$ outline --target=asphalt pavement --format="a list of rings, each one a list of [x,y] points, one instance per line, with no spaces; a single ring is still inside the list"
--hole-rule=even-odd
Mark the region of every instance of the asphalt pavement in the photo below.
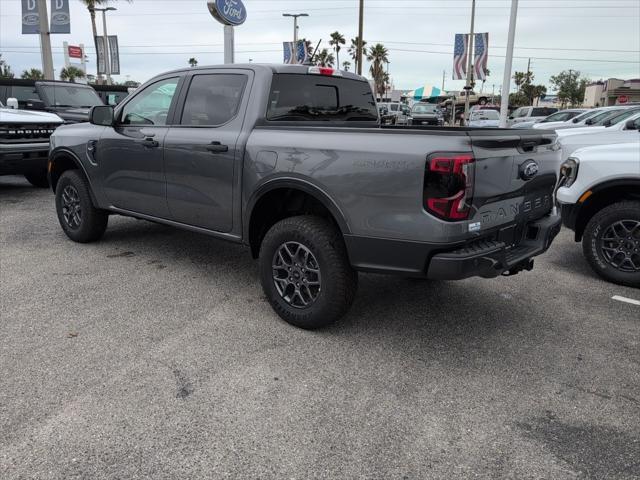
[[[0,479],[93,479],[290,478],[455,479],[459,478],[568,479],[640,479],[640,306],[613,300],[613,295],[640,300],[640,291],[603,282],[590,270],[569,231],[562,232],[548,253],[536,260],[535,270],[507,278],[436,282],[361,274],[358,296],[349,314],[331,329],[313,332],[294,329],[274,314],[261,292],[256,264],[245,247],[134,219],[112,217],[104,239],[85,246],[69,241],[58,225],[51,191],[32,188],[20,177],[0,177]]]

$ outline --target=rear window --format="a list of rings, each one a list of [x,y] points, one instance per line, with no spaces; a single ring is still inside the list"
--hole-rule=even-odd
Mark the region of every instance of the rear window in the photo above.
[[[378,121],[377,107],[370,88],[367,82],[335,77],[307,74],[274,74],[272,83],[267,112],[267,119],[271,121]]]
[[[550,115],[558,111],[558,109],[554,108],[536,107],[532,109],[532,113],[531,116],[534,117],[540,117],[544,116],[545,117]]]

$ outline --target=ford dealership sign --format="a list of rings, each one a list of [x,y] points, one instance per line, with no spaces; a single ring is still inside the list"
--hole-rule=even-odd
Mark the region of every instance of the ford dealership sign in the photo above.
[[[247,12],[245,7],[241,0],[210,0],[206,3],[211,14],[222,24],[235,26],[243,24],[245,21],[247,16]]]

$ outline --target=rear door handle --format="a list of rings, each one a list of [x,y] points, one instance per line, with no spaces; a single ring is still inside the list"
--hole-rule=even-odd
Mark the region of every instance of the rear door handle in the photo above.
[[[221,153],[228,152],[229,149],[227,145],[222,145],[219,141],[215,141],[205,147],[207,150],[213,153]]]

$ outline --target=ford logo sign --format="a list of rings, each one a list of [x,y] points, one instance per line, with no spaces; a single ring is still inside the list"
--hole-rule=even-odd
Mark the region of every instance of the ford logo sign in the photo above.
[[[52,24],[61,25],[66,25],[70,23],[70,16],[64,12],[57,12],[52,14],[51,19]]]
[[[245,7],[241,0],[210,0],[206,3],[211,14],[222,24],[235,26],[243,24],[245,21],[247,16],[247,12]]]
[[[31,26],[38,25],[39,23],[39,14],[35,13],[28,13],[24,15],[23,16],[23,24],[26,25]]]
[[[519,175],[521,179],[527,181],[531,179],[536,176],[539,170],[539,165],[532,159],[529,159],[519,166]]]

